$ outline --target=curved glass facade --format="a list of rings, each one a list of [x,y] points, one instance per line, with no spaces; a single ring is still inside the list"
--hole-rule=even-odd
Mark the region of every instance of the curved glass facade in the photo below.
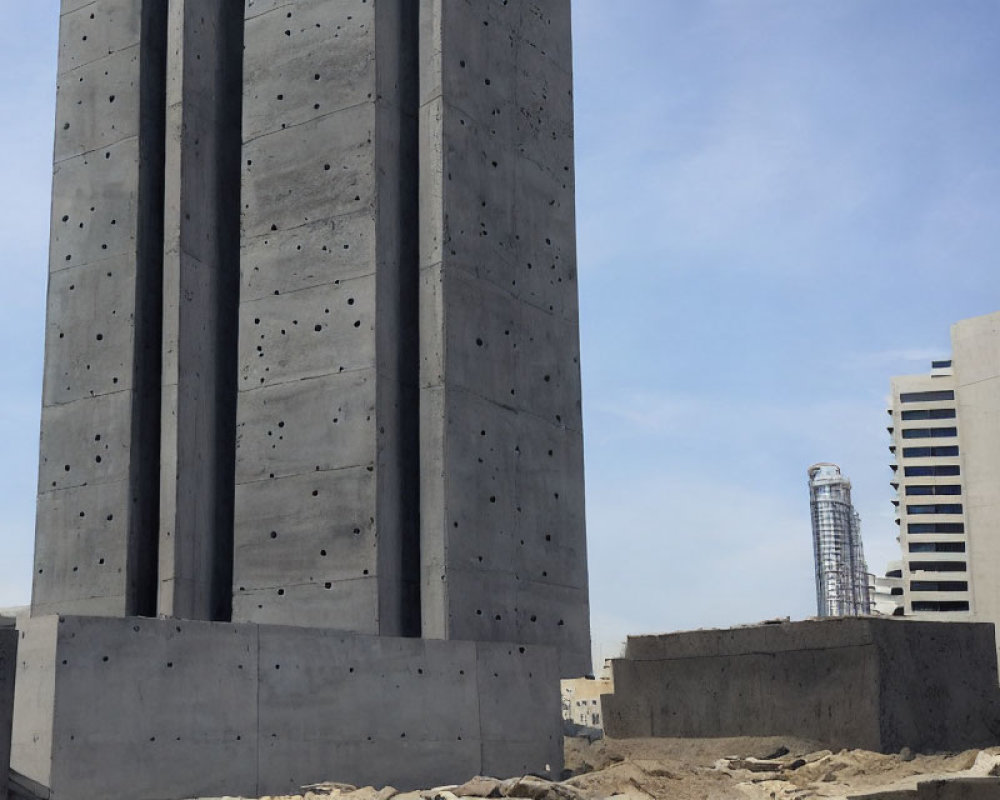
[[[813,537],[818,617],[867,615],[871,612],[866,563],[864,557],[860,527],[860,518],[851,502],[851,483],[841,473],[837,464],[819,463],[808,469]]]

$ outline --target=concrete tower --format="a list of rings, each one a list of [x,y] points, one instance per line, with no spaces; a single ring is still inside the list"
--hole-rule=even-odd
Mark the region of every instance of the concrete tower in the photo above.
[[[548,675],[558,722],[558,675],[583,675],[590,670],[575,243],[570,2],[518,0],[291,0],[63,0],[35,574],[23,684],[48,698],[36,714],[20,688],[14,766],[52,787],[54,797],[72,796],[74,742],[104,736],[63,710],[98,680],[73,674],[64,650],[86,646],[77,656],[132,654],[115,679],[148,698],[147,672],[189,661],[191,680],[214,658],[255,662],[270,636],[307,671],[332,630],[365,662],[441,647],[472,648],[472,673],[489,653],[523,659],[511,704],[536,702]],[[477,735],[503,744],[509,770],[557,763],[550,744],[533,752],[508,725]],[[253,777],[262,792],[325,775],[291,755],[270,774],[264,761]],[[435,753],[425,774],[444,777],[440,766],[489,767]],[[175,741],[218,737],[179,719]],[[375,685],[364,713],[394,719]],[[179,643],[188,628],[165,620],[198,621],[199,647]],[[166,709],[122,707],[125,725]],[[209,792],[209,786],[172,786],[148,792]],[[107,746],[106,763],[131,758],[122,747]],[[222,697],[212,707],[224,717],[237,703]],[[489,707],[494,689],[469,687]],[[115,797],[113,787],[92,785],[85,792]],[[359,763],[343,749],[333,763]]]

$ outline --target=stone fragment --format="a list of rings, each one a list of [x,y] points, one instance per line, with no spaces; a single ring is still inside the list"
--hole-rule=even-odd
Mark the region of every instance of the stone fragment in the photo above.
[[[533,776],[524,776],[505,780],[500,785],[500,793],[503,797],[514,798],[527,798],[531,800],[579,800],[586,796],[574,787],[564,783],[556,783]]]
[[[501,796],[500,791],[501,781],[497,779],[483,776],[476,776],[460,786],[454,789],[454,793],[461,797],[497,798]]]

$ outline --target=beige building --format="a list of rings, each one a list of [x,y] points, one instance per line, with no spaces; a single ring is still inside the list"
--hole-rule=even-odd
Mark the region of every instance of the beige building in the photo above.
[[[563,719],[581,726],[603,729],[601,694],[612,694],[614,690],[611,669],[610,660],[606,660],[600,675],[595,678],[566,679],[561,681],[561,690]]]
[[[904,611],[903,600],[902,561],[894,561],[888,563],[884,576],[868,575],[868,580],[870,604],[870,613],[875,616],[902,616]]]
[[[889,428],[895,461],[892,466],[902,553],[902,584],[905,615],[942,620],[979,620],[1000,623],[1000,368],[1000,312],[959,322],[951,328],[952,360],[933,362],[930,374],[893,377]]]

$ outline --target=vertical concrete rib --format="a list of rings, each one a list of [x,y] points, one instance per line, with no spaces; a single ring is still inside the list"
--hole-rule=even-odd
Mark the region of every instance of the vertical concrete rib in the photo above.
[[[228,620],[231,614],[234,449],[235,445],[237,320],[239,288],[239,187],[241,138],[243,0],[170,0],[166,223],[164,281],[163,408],[159,575],[159,614],[189,619]]]
[[[234,620],[327,627],[388,635],[414,633],[415,626],[415,418],[407,394],[414,391],[412,326],[415,282],[414,133],[412,94],[413,31],[404,0],[301,0],[292,4],[247,0],[244,68],[242,218],[234,578]]]
[[[422,606],[425,637],[557,644],[564,676],[585,674],[590,670],[574,199],[572,67],[569,0],[480,4],[459,0],[421,0],[420,383]]]
[[[156,0],[97,0],[88,4],[62,3],[46,340],[33,605],[34,612],[110,615],[155,613],[156,534],[159,451],[159,376],[163,195],[165,4]]]

